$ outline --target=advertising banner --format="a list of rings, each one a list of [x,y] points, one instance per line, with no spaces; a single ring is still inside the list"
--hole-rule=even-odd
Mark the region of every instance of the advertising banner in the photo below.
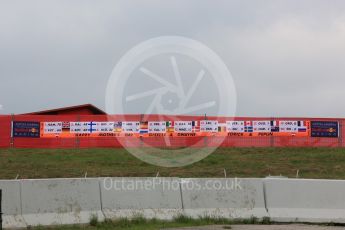
[[[226,123],[220,123],[216,120],[202,120],[200,121],[122,121],[113,121],[95,122],[91,121],[75,122],[63,122],[59,121],[49,122],[41,122],[39,135],[44,138],[54,138],[59,137],[63,138],[84,137],[127,137],[131,136],[136,137],[167,136],[187,137],[202,136],[241,136],[245,137],[270,136],[310,136],[310,121],[285,120],[277,121],[226,121]],[[332,137],[336,137],[338,132],[337,124],[329,123],[323,123],[322,130],[319,123],[314,123],[313,136]],[[30,134],[15,134],[16,137],[20,136],[34,137],[35,127]]]
[[[13,126],[12,131],[12,136],[15,137],[37,138],[41,137],[40,136],[40,122],[22,121],[13,121],[12,126]]]
[[[114,126],[115,122],[95,122],[95,132],[104,133],[109,133],[114,132]]]
[[[74,136],[70,134],[70,129],[69,122],[64,122],[57,121],[53,122],[41,122],[40,125],[41,129],[40,133],[40,137],[45,138],[51,138],[72,136]]]
[[[41,133],[48,134],[58,134],[62,133],[62,130],[63,126],[62,122],[42,122],[41,125]]]
[[[279,131],[282,132],[297,132],[298,130],[298,121],[279,121]]]
[[[200,123],[200,132],[218,132],[218,121],[214,120],[201,120]]]
[[[166,129],[167,125],[166,127],[166,122],[164,121],[152,121],[148,122],[148,132],[151,133],[155,133],[153,134],[160,133],[166,133],[167,130]]]
[[[271,121],[253,121],[253,132],[271,132]]]
[[[227,132],[242,133],[244,132],[245,122],[243,121],[226,121],[226,128]]]
[[[122,131],[125,133],[139,133],[140,131],[140,122],[138,121],[126,121],[122,122]]]
[[[96,131],[95,126],[96,124],[92,122],[70,122],[70,133],[93,133],[91,132]]]
[[[192,132],[193,128],[193,122],[191,121],[175,121],[174,124],[174,131],[177,133],[188,133]]]
[[[311,121],[311,137],[324,137],[337,138],[339,135],[339,125],[337,121]]]

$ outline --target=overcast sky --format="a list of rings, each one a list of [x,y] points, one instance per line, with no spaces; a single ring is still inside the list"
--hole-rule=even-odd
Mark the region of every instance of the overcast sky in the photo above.
[[[219,55],[231,72],[237,89],[237,116],[303,116],[326,117],[345,117],[345,0],[322,0],[289,0],[283,1],[273,0],[249,1],[213,0],[154,0],[92,1],[82,0],[70,1],[32,0],[28,1],[0,0],[0,113],[21,113],[87,103],[91,103],[105,110],[105,92],[108,80],[114,67],[124,54],[134,46],[148,39],[160,36],[174,35],[187,37],[202,42]],[[132,112],[145,113],[145,107],[137,107]],[[145,80],[137,84],[147,89]],[[206,111],[195,112],[201,114]]]

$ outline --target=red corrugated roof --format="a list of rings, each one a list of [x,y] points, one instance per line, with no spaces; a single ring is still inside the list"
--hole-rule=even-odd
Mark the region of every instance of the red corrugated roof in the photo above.
[[[48,110],[44,110],[42,111],[27,113],[21,115],[57,115],[55,114],[63,115],[64,113],[69,114],[78,114],[78,111],[80,111],[80,114],[84,114],[85,111],[90,111],[90,114],[100,115],[104,115],[107,113],[102,110],[91,104],[85,104],[81,105],[73,106],[59,108]]]

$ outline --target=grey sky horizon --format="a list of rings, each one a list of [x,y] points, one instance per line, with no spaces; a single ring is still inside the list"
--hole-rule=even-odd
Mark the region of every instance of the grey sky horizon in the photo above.
[[[345,89],[345,0],[259,0],[255,1],[245,0],[192,0],[188,1],[178,0],[160,1],[156,0],[74,1],[32,0],[28,1],[0,0],[0,114],[22,113],[89,103],[105,110],[105,93],[108,80],[114,67],[125,53],[136,45],[148,39],[163,36],[184,36],[201,42],[217,53],[231,72],[237,92],[237,107],[236,116],[345,117]],[[144,114],[146,107],[135,106],[130,111]],[[138,89],[145,88],[148,82],[143,80],[134,83]],[[160,73],[167,76],[170,72],[161,66]],[[195,71],[187,66],[186,73]],[[192,78],[187,81],[189,85],[193,82]],[[216,92],[210,89],[210,95]],[[202,110],[196,114],[205,114]]]

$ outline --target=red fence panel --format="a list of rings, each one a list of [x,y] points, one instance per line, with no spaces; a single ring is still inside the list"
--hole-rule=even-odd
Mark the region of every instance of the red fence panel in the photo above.
[[[219,146],[224,147],[345,147],[344,135],[345,131],[344,123],[344,119],[318,118],[283,118],[261,117],[216,117],[194,116],[180,116],[158,115],[153,115],[43,115],[0,115],[0,147],[7,148],[12,146],[18,148],[82,148],[105,147],[119,148],[124,147],[168,147],[177,148],[189,146],[198,147],[215,147]],[[246,137],[233,135],[224,137],[218,136],[198,137],[147,137],[143,138],[139,137],[114,137],[110,136],[98,137],[77,137],[63,138],[59,137],[53,138],[31,138],[17,137],[11,138],[11,121],[18,121],[52,122],[54,121],[63,122],[94,121],[92,122],[103,121],[143,121],[152,120],[175,121],[179,120],[190,121],[199,121],[204,119],[211,120],[218,120],[219,122],[224,123],[229,120],[246,121],[262,121],[266,120],[273,121],[289,120],[312,121],[337,121],[339,124],[339,138],[311,137],[310,135],[305,137],[289,136],[260,136]]]
[[[11,143],[11,116],[1,115],[0,116],[0,147],[2,148],[6,148],[10,147]]]

